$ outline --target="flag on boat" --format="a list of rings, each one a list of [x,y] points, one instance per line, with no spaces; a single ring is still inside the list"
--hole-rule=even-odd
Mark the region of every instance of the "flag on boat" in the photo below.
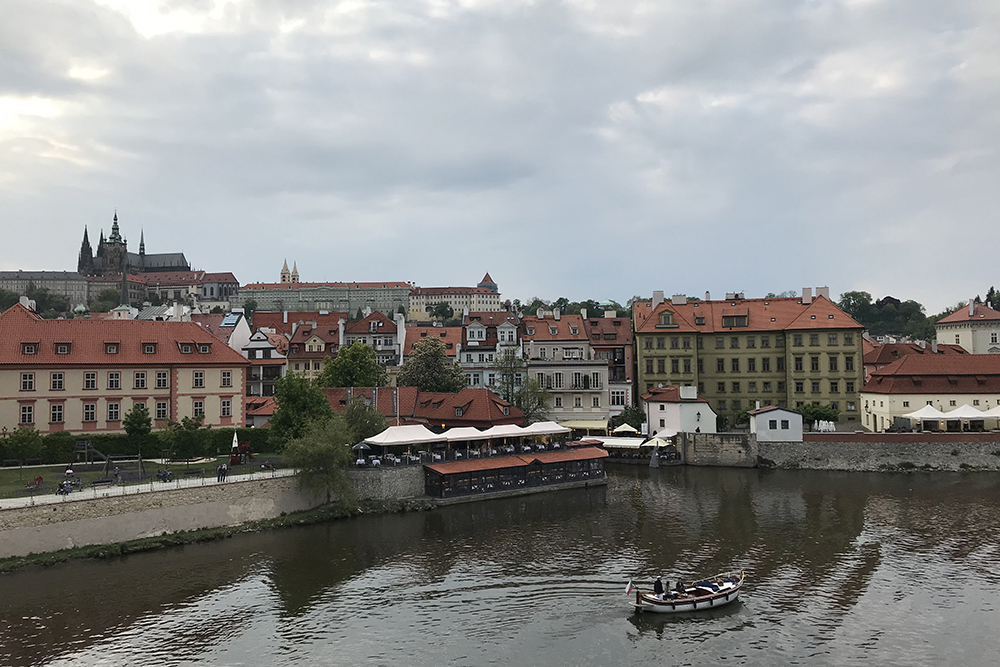
[[[626,591],[626,595],[630,594],[636,587],[634,586],[632,581],[630,580],[627,585]]]

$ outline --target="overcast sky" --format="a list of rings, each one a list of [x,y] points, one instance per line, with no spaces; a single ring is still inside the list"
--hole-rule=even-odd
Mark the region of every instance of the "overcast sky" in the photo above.
[[[0,41],[0,269],[74,270],[85,224],[95,245],[100,228],[109,231],[114,208],[133,252],[144,229],[147,252],[183,251],[196,269],[233,272],[241,282],[276,281],[283,259],[297,262],[303,281],[404,280],[423,286],[475,285],[488,270],[507,298],[627,299],[634,294],[744,291],[749,296],[828,284],[834,296],[852,289],[916,299],[933,313],[1000,283],[996,272],[1000,230],[1000,4],[994,0],[692,0],[687,2],[612,0],[447,0],[401,1],[234,0],[3,0]]]

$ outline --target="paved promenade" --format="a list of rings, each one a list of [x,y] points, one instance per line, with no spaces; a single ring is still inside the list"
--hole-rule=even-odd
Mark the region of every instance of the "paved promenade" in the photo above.
[[[217,482],[214,476],[187,478],[176,478],[172,481],[164,483],[152,478],[151,482],[116,486],[86,487],[81,491],[74,491],[67,495],[59,495],[53,492],[24,496],[26,497],[0,499],[0,510],[48,504],[148,493],[152,493],[182,488],[228,484],[278,477],[294,476],[295,471],[291,469],[279,469],[271,471],[267,470],[256,471],[250,474],[229,474],[224,482]]]

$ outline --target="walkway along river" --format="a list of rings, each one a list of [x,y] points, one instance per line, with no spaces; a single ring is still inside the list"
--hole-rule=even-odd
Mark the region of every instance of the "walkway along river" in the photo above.
[[[1000,481],[994,473],[882,474],[680,467],[655,470],[623,466],[610,469],[609,486],[481,502],[416,513],[361,517],[328,524],[249,535],[105,561],[79,561],[0,576],[0,665],[468,665],[775,664],[990,664],[1000,648],[996,609],[1000,579]],[[623,589],[628,578],[647,585],[656,575],[688,577],[732,567],[745,567],[749,577],[743,603],[686,619],[631,614]]]

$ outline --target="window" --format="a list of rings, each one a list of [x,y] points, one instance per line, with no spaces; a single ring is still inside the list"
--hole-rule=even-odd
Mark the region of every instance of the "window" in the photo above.
[[[785,357],[777,357],[776,360],[776,370],[779,372],[784,372],[786,367],[785,361]]]
[[[59,403],[57,404],[52,404],[50,407],[50,423],[63,423],[63,404]]]
[[[204,388],[204,371],[193,371],[193,388]]]
[[[835,381],[831,381],[830,384],[830,393],[834,394],[839,393],[839,382]]]
[[[120,420],[120,403],[107,403],[107,421],[111,422],[115,422]]]
[[[671,360],[671,373],[675,374],[679,372],[679,360],[675,358],[674,358],[672,359]]]
[[[596,389],[601,387],[601,377],[599,372],[592,372],[591,377],[591,387]]]
[[[184,354],[189,354],[193,351],[191,345],[185,345],[181,345],[181,352]],[[296,353],[298,352],[298,347],[293,345],[293,352]]]
[[[156,374],[156,388],[160,389],[167,388],[167,380],[168,376],[166,371],[157,371]]]
[[[83,422],[96,422],[96,404],[91,403],[83,404]]]
[[[853,345],[853,334],[851,333],[844,333],[843,337],[843,341],[844,345]]]
[[[771,430],[777,430],[778,421],[774,419],[768,421],[770,431]]]
[[[696,349],[703,349],[704,345],[703,344],[703,338],[699,337],[697,338],[696,339]]]
[[[715,342],[715,347],[716,349],[720,349],[724,348],[724,338],[722,337],[716,337]]]
[[[665,372],[665,360],[661,358],[662,359],[657,359],[657,373],[661,373],[661,374]]]
[[[143,343],[143,354],[156,354],[156,343]]]
[[[735,399],[731,401],[731,406],[732,410],[739,410],[741,406],[741,403],[739,399]]]
[[[646,369],[646,373],[652,373],[653,371],[653,360],[651,359],[647,359],[645,363]]]
[[[690,337],[683,337],[682,340],[682,345],[683,349],[690,349],[691,345],[691,341]]]
[[[829,372],[838,372],[838,355],[834,354],[830,354],[828,359],[829,363]]]
[[[210,345],[204,344],[203,344],[199,346],[199,352],[203,354],[207,354],[210,353]]]
[[[908,407],[910,406],[910,402],[908,401],[903,401],[902,403],[903,407]]]
[[[780,394],[781,393],[786,391],[786,383],[783,381],[779,381],[777,384],[777,390]]]
[[[146,372],[134,372],[134,389],[146,389]]]
[[[670,342],[670,348],[673,349],[679,349],[680,344],[680,340],[679,337],[671,337]]]
[[[34,419],[33,414],[34,406],[29,404],[30,405],[21,405],[20,410],[20,424],[34,424]]]
[[[160,401],[155,403],[155,418],[159,420],[167,419],[167,402]]]
[[[844,359],[845,363],[845,371],[854,371],[854,357],[849,355],[845,355]]]
[[[784,430],[789,430],[790,427],[789,420],[781,420],[781,429]]]
[[[21,391],[34,391],[34,373],[21,373]]]
[[[740,362],[739,358],[731,358],[731,368],[732,372],[738,373],[740,370]]]
[[[697,361],[697,370],[700,374],[704,372],[704,367],[703,360],[699,358]]]
[[[830,403],[830,407],[834,410],[838,410],[839,412],[839,402],[834,401]]]
[[[554,407],[559,408],[561,408],[563,405],[561,396],[556,396],[554,399]]]
[[[804,370],[803,363],[803,356],[795,356],[794,359],[794,369],[796,372],[800,372]]]
[[[748,372],[756,372],[756,359],[754,358],[749,358],[747,362]]]
[[[33,343],[22,343],[22,353],[26,355],[32,355],[37,353],[37,344]]]
[[[454,417],[459,418],[463,416],[463,408],[460,406],[456,406],[454,409]]]
[[[661,428],[665,426],[665,420],[661,419],[659,421],[659,425]]]
[[[976,406],[980,405],[980,400],[978,399],[974,399],[973,401],[973,405]]]
[[[756,338],[753,336],[748,336],[746,340],[746,347],[749,348],[755,348],[756,346]]]
[[[626,390],[612,390],[610,393],[610,402],[611,406],[615,407],[622,406],[626,405]]]
[[[652,349],[653,345],[653,341],[652,337],[644,337],[644,345],[645,349]]]
[[[320,370],[320,362],[316,361],[314,361],[312,365],[313,370]]]
[[[815,372],[820,370],[819,356],[811,356],[810,367],[811,367],[811,371]]]
[[[593,396],[592,399],[592,407],[597,408],[601,407],[600,406],[600,397],[598,396]]]
[[[685,374],[689,374],[692,372],[691,361],[688,357],[683,360],[683,371]]]
[[[739,347],[739,338],[734,336],[735,337],[730,337],[730,348],[733,349],[738,349]]]
[[[60,343],[62,344],[57,344],[55,350],[57,354],[69,354],[70,350],[70,344],[64,343]]]
[[[717,372],[725,372],[725,362],[724,358],[718,358],[717,361]]]
[[[563,388],[563,374],[560,372],[556,372],[554,375],[554,388]]]
[[[752,381],[748,382],[748,392],[751,393],[756,393],[757,391],[757,384],[755,381]]]
[[[828,345],[833,346],[838,345],[838,333],[828,333]]]
[[[950,400],[949,402],[949,406],[953,407],[956,406],[956,400]]]
[[[795,381],[795,393],[804,393],[804,382],[802,381]]]
[[[204,407],[204,402],[200,400],[194,400],[192,407],[192,413],[194,417],[202,416],[205,414]]]
[[[819,334],[817,333],[812,333],[814,334],[810,334],[810,346],[817,346],[820,344],[819,341]]]
[[[812,381],[811,384],[811,392],[814,393],[820,393],[820,382],[818,381]]]
[[[732,392],[735,393],[740,393],[741,389],[740,382],[736,381],[735,381],[731,383]]]
[[[783,348],[785,345],[785,340],[784,335],[779,334],[775,336],[775,347],[779,348]]]
[[[761,368],[762,372],[770,372],[771,369],[770,362],[771,361],[769,357],[762,357],[761,360]]]
[[[661,403],[659,405],[659,411],[665,411],[665,405]]]
[[[770,346],[770,337],[768,336],[761,336],[760,345],[761,348],[769,348]]]
[[[856,411],[856,406],[855,402],[849,401],[846,404],[846,410],[851,412]]]
[[[717,404],[720,411],[722,411],[726,410],[726,401],[724,400],[719,400]]]
[[[118,354],[118,343],[106,343],[105,348],[106,354]]]
[[[665,337],[659,336],[661,337],[657,337],[656,341],[657,345],[657,349],[664,349],[665,347]]]
[[[772,390],[772,384],[770,381],[766,381],[762,383],[762,391],[765,393],[770,393]]]
[[[120,389],[120,372],[109,372],[107,380],[108,389]]]
[[[720,393],[725,393],[726,391],[726,386],[725,382],[718,382],[717,385],[717,392]]]
[[[793,347],[801,347],[803,344],[803,338],[802,334],[793,334]]]

